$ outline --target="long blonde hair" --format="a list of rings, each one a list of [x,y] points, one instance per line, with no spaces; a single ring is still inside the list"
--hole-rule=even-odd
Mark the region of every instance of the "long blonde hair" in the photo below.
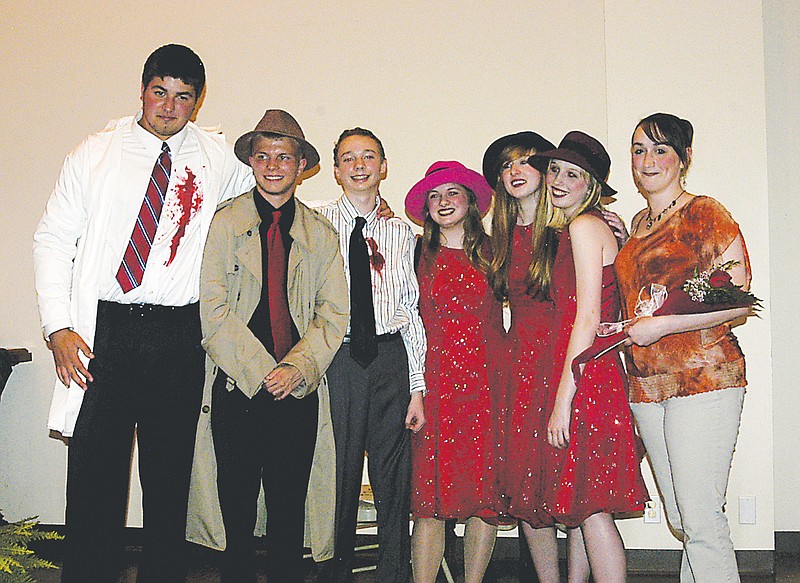
[[[506,189],[501,176],[503,166],[507,163],[536,153],[535,149],[512,144],[505,147],[500,153],[492,219],[492,241],[493,257],[489,267],[488,280],[495,296],[498,301],[507,301],[509,293],[509,270],[511,259],[513,243],[513,233],[521,208],[520,202],[509,194]],[[544,175],[539,187],[533,195],[540,201],[544,193]],[[538,223],[538,212],[534,224],[534,233],[545,226]]]
[[[552,282],[552,273],[560,235],[578,215],[590,210],[602,210],[601,198],[602,192],[602,185],[588,172],[581,168],[580,173],[587,181],[587,192],[577,211],[571,218],[566,215],[562,209],[555,207],[552,203],[551,192],[544,179],[545,189],[544,196],[540,200],[537,209],[535,225],[544,224],[544,229],[534,229],[533,238],[533,258],[528,271],[529,293],[533,291],[538,293],[545,298],[550,298],[550,286]]]

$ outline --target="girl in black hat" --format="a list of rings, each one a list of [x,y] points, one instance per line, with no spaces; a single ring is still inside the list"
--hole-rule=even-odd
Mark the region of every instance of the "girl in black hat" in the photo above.
[[[540,437],[544,432],[543,408],[545,394],[540,373],[555,315],[552,303],[532,283],[530,272],[533,261],[533,236],[545,226],[535,223],[536,211],[544,195],[545,186],[542,173],[528,161],[537,152],[556,148],[553,144],[534,131],[524,131],[498,138],[487,149],[483,159],[483,174],[495,191],[492,221],[492,238],[493,256],[488,277],[496,299],[507,304],[512,314],[511,323],[506,339],[507,356],[498,364],[506,385],[505,416],[499,419],[502,457],[499,475],[499,485],[505,504],[505,511],[519,522],[541,583],[557,583],[559,579],[559,560],[554,520],[543,508],[543,464],[544,443]],[[589,572],[588,562],[581,544],[569,552],[570,572],[588,580]]]

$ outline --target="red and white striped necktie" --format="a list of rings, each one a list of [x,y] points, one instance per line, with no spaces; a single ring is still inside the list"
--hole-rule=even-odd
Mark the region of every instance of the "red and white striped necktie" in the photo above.
[[[153,241],[155,236],[166,193],[168,188],[171,169],[171,153],[167,143],[163,142],[162,151],[153,168],[147,190],[116,278],[125,294],[141,284]]]

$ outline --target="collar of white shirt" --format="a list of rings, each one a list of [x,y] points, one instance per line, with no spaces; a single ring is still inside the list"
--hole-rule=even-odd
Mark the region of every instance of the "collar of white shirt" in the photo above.
[[[134,118],[132,129],[133,134],[136,138],[147,151],[149,156],[151,154],[154,161],[160,155],[163,141],[161,139],[149,132],[138,123],[141,119],[143,113],[140,111]],[[188,133],[188,124],[177,133],[166,140],[173,157],[178,153],[186,138]]]
[[[343,194],[337,202],[342,217],[346,220],[348,225],[354,226],[356,217],[361,216],[359,212],[345,194]],[[375,207],[366,215],[364,215],[367,224],[367,228],[371,229],[377,220],[377,212],[380,202],[380,196],[376,194],[376,200]]]

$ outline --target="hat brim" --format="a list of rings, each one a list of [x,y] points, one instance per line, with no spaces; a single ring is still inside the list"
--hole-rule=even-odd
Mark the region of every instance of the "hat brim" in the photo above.
[[[545,138],[535,132],[529,131],[525,131],[504,136],[494,141],[487,149],[484,155],[482,166],[483,175],[491,187],[495,189],[497,185],[499,174],[500,155],[505,148],[509,146],[518,146],[523,148],[536,150],[537,153],[542,151],[555,149],[555,145]]]
[[[482,217],[486,215],[491,205],[493,191],[482,175],[468,168],[448,168],[437,171],[426,176],[412,187],[406,196],[405,207],[407,215],[418,224],[424,224],[426,213],[427,192],[443,184],[452,183],[460,184],[472,191],[475,195],[478,208]]]
[[[251,131],[244,134],[238,138],[234,146],[234,151],[238,159],[248,166],[250,165],[249,160],[252,146],[251,145],[252,141],[256,136],[263,135],[268,133],[281,136],[295,140],[300,144],[303,158],[307,160],[306,167],[306,172],[319,164],[320,160],[319,154],[312,144],[303,139],[278,132]]]
[[[597,175],[592,169],[592,167],[586,159],[578,153],[572,150],[564,148],[555,148],[550,150],[541,152],[534,155],[529,159],[529,163],[543,174],[547,171],[549,160],[553,159],[562,160],[580,167],[594,177],[602,187],[602,195],[607,197],[618,193],[617,191],[608,185],[604,178]]]

